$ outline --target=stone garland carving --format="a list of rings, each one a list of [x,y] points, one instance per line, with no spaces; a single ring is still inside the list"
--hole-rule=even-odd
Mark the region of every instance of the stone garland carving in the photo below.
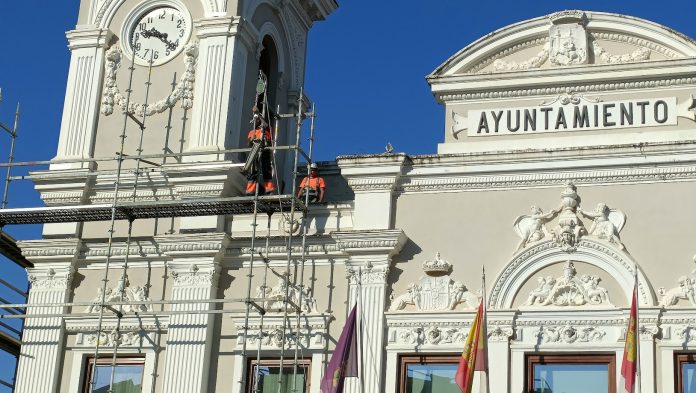
[[[148,298],[146,288],[141,286],[135,286],[131,287],[127,275],[122,283],[120,279],[118,285],[112,289],[107,287],[105,293],[102,287],[97,289],[98,293],[93,300],[93,304],[87,307],[85,312],[90,313],[95,313],[99,312],[101,303],[103,298],[105,303],[118,302],[130,302],[130,304],[119,306],[113,306],[117,309],[122,306],[121,311],[126,313],[133,312],[141,312],[152,311],[152,304],[143,304],[152,300]]]
[[[180,80],[168,96],[152,104],[139,104],[132,102],[128,103],[127,112],[139,116],[145,115],[150,116],[157,113],[161,113],[174,106],[177,102],[181,101],[181,107],[185,109],[190,109],[193,104],[193,87],[195,80],[195,75],[196,63],[198,55],[198,43],[189,43],[184,49],[184,61],[186,68]],[[121,93],[117,84],[117,72],[121,65],[122,57],[121,49],[117,45],[113,45],[105,54],[105,80],[104,91],[101,103],[101,113],[107,116],[112,114],[114,110],[114,106],[119,106],[126,112],[126,98]]]
[[[263,307],[268,312],[282,312],[286,310],[294,312],[294,309],[291,305],[284,302],[285,296],[287,291],[288,297],[294,304],[300,306],[302,313],[317,313],[317,301],[309,294],[309,288],[305,287],[301,288],[293,284],[288,285],[286,277],[279,277],[277,285],[271,288],[267,287],[257,287],[256,292],[256,297],[263,298]]]
[[[539,53],[533,57],[529,59],[522,62],[513,62],[515,61],[508,62],[501,59],[498,59],[493,62],[493,68],[497,71],[519,71],[524,70],[535,69],[540,67],[548,60],[549,56],[549,44],[547,43]]]
[[[187,271],[181,272],[183,271],[172,270],[170,274],[173,279],[176,286],[192,286],[196,287],[207,286],[211,286],[216,278],[218,273],[218,268],[217,267],[213,269],[201,272],[199,267],[195,264],[191,264]]]
[[[637,49],[631,53],[619,55],[609,55],[604,48],[603,48],[595,41],[592,42],[595,59],[600,59],[602,63],[611,64],[622,64],[643,61],[649,60],[651,53],[650,49],[642,47]]]
[[[668,307],[677,305],[680,300],[689,300],[692,306],[696,306],[696,269],[692,273],[691,277],[683,276],[679,277],[677,286],[667,290],[663,287],[660,287],[658,291],[662,298],[659,304],[662,307]],[[694,262],[696,262],[696,256],[694,256]]]
[[[571,325],[565,325],[561,327],[541,327],[540,329],[539,336],[544,343],[562,343],[571,344],[577,342],[598,342],[602,340],[606,334],[606,332],[594,327],[575,327]]]
[[[576,186],[571,182],[567,182],[564,189],[561,193],[561,203],[559,207],[546,213],[536,206],[532,206],[530,215],[518,216],[513,223],[513,227],[521,240],[515,252],[519,251],[530,244],[550,237],[565,251],[571,252],[577,250],[577,244],[581,237],[586,235],[607,241],[616,245],[622,250],[626,248],[621,241],[619,234],[626,222],[626,215],[619,210],[610,208],[604,203],[598,203],[594,210],[589,212],[580,208],[580,199],[578,195]],[[580,219],[581,215],[592,220],[592,225],[588,231]],[[554,217],[558,217],[557,223],[553,230],[549,231],[545,227]]]
[[[407,292],[392,299],[389,311],[403,310],[408,305],[414,305],[418,311],[436,311],[453,310],[460,304],[465,304],[465,309],[473,309],[478,306],[479,297],[468,290],[463,283],[452,280],[449,273],[452,265],[448,261],[442,260],[439,252],[433,261],[423,262],[423,270],[427,275],[420,278],[418,282],[409,284]]]
[[[556,279],[550,276],[538,278],[539,286],[535,289],[531,291],[526,302],[526,306],[579,306],[587,304],[594,305],[605,305],[612,306],[609,297],[608,291],[604,288],[598,285],[601,280],[598,276],[583,274],[580,278],[576,277],[576,270],[572,262],[568,260],[568,263],[564,270],[563,276]]]

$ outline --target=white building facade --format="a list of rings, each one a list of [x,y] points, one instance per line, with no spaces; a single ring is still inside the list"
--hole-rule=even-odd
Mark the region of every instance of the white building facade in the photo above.
[[[617,392],[634,280],[638,282],[641,392],[693,392],[696,387],[696,282],[692,226],[696,215],[690,196],[696,189],[696,42],[661,25],[628,16],[588,11],[564,11],[503,27],[459,51],[427,77],[435,97],[445,108],[444,141],[433,155],[388,154],[345,156],[320,166],[328,185],[327,203],[309,206],[304,260],[299,236],[288,246],[287,216],[215,215],[137,220],[129,233],[127,221],[117,221],[112,243],[105,241],[110,227],[104,222],[46,224],[43,239],[19,242],[25,256],[37,266],[30,270],[30,303],[79,303],[39,309],[46,317],[28,319],[17,376],[17,392],[105,392],[112,372],[122,392],[183,392],[320,391],[320,380],[352,305],[360,304],[363,380],[348,379],[348,392],[458,392],[452,378],[477,306],[486,292],[490,392]],[[239,157],[225,150],[243,146],[259,68],[270,76],[269,99],[284,112],[294,112],[303,81],[306,33],[315,21],[323,20],[338,6],[332,1],[82,0],[79,28],[68,33],[72,55],[57,161],[49,170],[34,174],[37,189],[48,206],[99,204],[112,199],[142,203],[239,196],[244,182],[239,172]],[[139,114],[149,124],[142,153],[175,152],[185,155],[166,158],[144,172],[123,171],[123,193],[114,196],[115,167],[110,163],[58,162],[110,155],[123,122],[122,107]],[[162,43],[148,99],[139,89],[125,102],[131,61],[135,86],[145,83],[148,56],[138,44],[144,30]],[[121,320],[93,305],[101,300],[126,303]],[[291,182],[292,157],[284,155],[277,161],[287,185]],[[266,313],[259,313],[241,299],[249,289]],[[138,153],[136,130],[126,144],[128,155]],[[111,267],[105,292],[102,286],[107,261]],[[302,312],[288,312],[287,298]],[[173,24],[155,22],[162,15]],[[293,144],[290,134],[280,140]]]

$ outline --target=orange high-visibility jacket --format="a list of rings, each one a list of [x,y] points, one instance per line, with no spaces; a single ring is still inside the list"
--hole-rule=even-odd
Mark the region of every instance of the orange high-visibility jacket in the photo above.
[[[309,183],[309,188],[315,190],[318,188],[325,188],[325,182],[323,178],[321,177],[314,177],[310,178],[306,177],[301,181],[300,188],[304,189],[307,185],[308,181]]]
[[[250,130],[248,134],[248,139],[250,142],[253,141],[257,141],[262,139],[262,135],[264,136],[265,140],[270,142],[272,138],[272,134],[270,130],[269,129],[263,130],[260,128],[256,128],[258,129]]]

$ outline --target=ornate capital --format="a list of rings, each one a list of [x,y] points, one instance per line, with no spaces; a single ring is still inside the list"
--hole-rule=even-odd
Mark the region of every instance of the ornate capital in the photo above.
[[[349,267],[347,270],[347,276],[351,285],[380,284],[386,284],[386,280],[389,272],[389,266],[385,265],[375,266],[369,263],[363,267]]]
[[[178,264],[169,264],[170,274],[174,281],[174,285],[180,287],[210,287],[217,284],[217,280],[220,268],[218,264],[208,264],[200,266],[196,264],[191,264],[187,266]]]
[[[73,265],[66,265],[68,266],[39,268],[33,268],[27,269],[28,277],[31,284],[31,290],[65,290],[70,288],[72,281],[74,270]]]
[[[493,325],[488,327],[487,333],[489,341],[496,342],[507,342],[514,334],[514,329],[510,326],[505,326]]]

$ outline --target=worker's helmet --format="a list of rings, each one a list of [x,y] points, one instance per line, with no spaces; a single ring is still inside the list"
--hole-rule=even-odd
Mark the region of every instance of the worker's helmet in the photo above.
[[[318,170],[318,165],[316,163],[312,163],[310,166],[310,169],[313,170]]]

